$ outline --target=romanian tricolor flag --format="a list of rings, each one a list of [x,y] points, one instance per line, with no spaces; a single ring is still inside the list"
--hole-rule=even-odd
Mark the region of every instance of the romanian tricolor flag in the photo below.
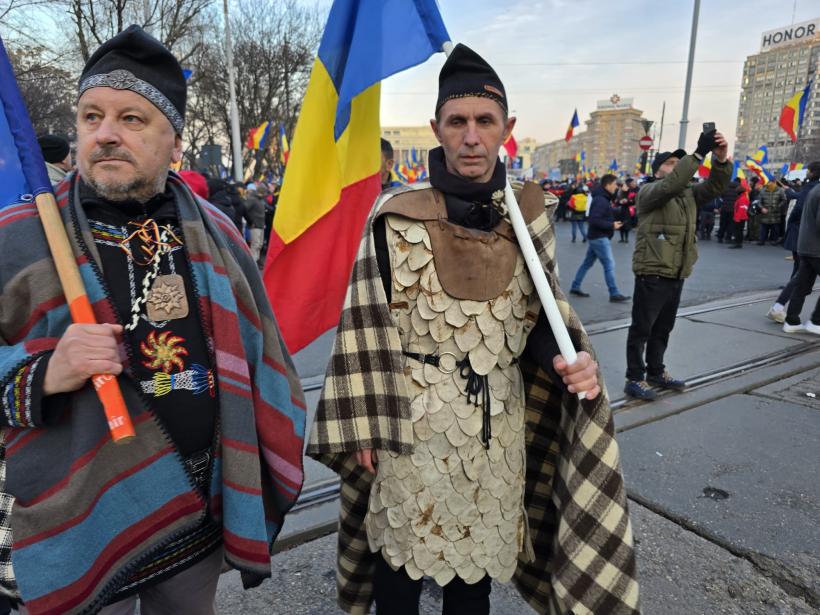
[[[786,104],[782,109],[779,121],[779,125],[790,137],[793,142],[797,142],[797,136],[805,114],[805,110],[808,100],[812,84],[811,80],[802,91],[795,94]]]
[[[712,152],[708,152],[699,166],[698,171],[698,176],[702,178],[708,178],[710,174],[711,170],[712,162]]]
[[[754,161],[760,165],[766,164],[768,161],[768,151],[766,145],[761,145],[756,151],[750,158]]]
[[[302,104],[273,225],[263,277],[278,323],[290,352],[297,352],[322,334],[337,325],[364,223],[380,190],[380,80],[418,64],[440,50],[449,39],[435,0],[334,0]]]
[[[751,158],[747,158],[745,162],[745,166],[757,175],[760,180],[761,185],[765,185],[774,178],[755,160]]]
[[[268,137],[270,130],[270,123],[266,121],[262,123],[259,127],[250,130],[247,144],[248,148],[254,150],[264,149],[268,143]]]
[[[289,160],[290,150],[284,124],[280,124],[279,136],[280,138],[280,160],[283,166],[286,166]]]
[[[572,137],[574,132],[574,128],[578,127],[580,123],[578,118],[577,109],[575,110],[569,125],[565,137],[565,141],[569,142]]]

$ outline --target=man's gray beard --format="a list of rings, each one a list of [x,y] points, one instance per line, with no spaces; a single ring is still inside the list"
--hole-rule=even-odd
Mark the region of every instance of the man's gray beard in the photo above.
[[[153,180],[143,177],[137,177],[125,184],[110,184],[98,182],[92,177],[84,178],[91,188],[92,187],[99,196],[107,200],[117,202],[117,201],[134,200],[141,202],[145,202],[155,195],[164,191],[167,178],[167,174]]]

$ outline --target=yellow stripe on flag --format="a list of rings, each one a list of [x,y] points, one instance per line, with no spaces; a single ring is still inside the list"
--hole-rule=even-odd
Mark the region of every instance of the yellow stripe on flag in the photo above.
[[[338,99],[333,83],[321,60],[317,57],[315,61],[294,136],[286,172],[274,221],[274,230],[284,243],[291,243],[337,204],[343,187],[358,182],[379,172],[380,164],[380,118],[379,114],[380,84],[373,85],[353,99],[349,123],[337,143],[334,138],[334,124]]]

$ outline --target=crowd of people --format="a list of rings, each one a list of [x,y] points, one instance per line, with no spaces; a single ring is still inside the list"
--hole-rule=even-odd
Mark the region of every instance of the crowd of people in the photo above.
[[[180,170],[179,175],[197,196],[211,203],[227,216],[246,239],[254,259],[262,267],[280,191],[280,184],[262,179],[241,184],[230,178],[215,176],[206,170]],[[64,135],[44,134],[38,140],[52,185],[56,187],[75,167],[72,161],[71,144]]]
[[[748,180],[726,176],[726,164],[717,164],[706,179],[694,175],[703,157],[687,157],[685,150],[658,153],[652,164],[652,173],[639,184],[636,178],[621,179],[610,173],[601,177],[561,181],[542,180],[542,189],[558,198],[554,221],[571,223],[571,242],[581,241],[588,244],[587,252],[572,281],[569,294],[583,298],[591,296],[580,287],[586,275],[597,260],[601,262],[610,302],[625,302],[631,298],[620,293],[615,280],[615,262],[611,245],[616,230],[620,233],[619,243],[629,243],[630,231],[637,230],[638,238],[632,258],[635,286],[632,320],[627,347],[627,394],[638,399],[654,399],[656,387],[682,390],[686,384],[665,372],[662,359],[674,323],[684,278],[688,276],[697,257],[695,246],[696,240],[727,243],[730,249],[742,248],[744,243],[785,248],[793,262],[792,272],[766,316],[782,325],[785,332],[807,331],[820,334],[820,313],[816,312],[804,324],[799,316],[805,298],[811,291],[818,272],[817,258],[820,254],[813,225],[820,223],[809,215],[803,216],[804,203],[820,177],[820,162],[808,163],[805,181],[783,177],[767,181],[754,176]],[[660,217],[649,205],[655,194],[667,194]],[[672,174],[679,162],[686,160],[686,173]],[[807,229],[801,232],[801,219],[810,219]],[[685,217],[672,221],[680,212],[686,212]],[[679,203],[674,207],[667,205],[676,198]]]

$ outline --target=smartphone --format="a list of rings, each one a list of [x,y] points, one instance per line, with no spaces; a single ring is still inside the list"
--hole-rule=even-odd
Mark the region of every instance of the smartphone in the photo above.
[[[703,124],[703,133],[707,133],[716,130],[715,123],[716,122],[706,122],[704,123]]]

